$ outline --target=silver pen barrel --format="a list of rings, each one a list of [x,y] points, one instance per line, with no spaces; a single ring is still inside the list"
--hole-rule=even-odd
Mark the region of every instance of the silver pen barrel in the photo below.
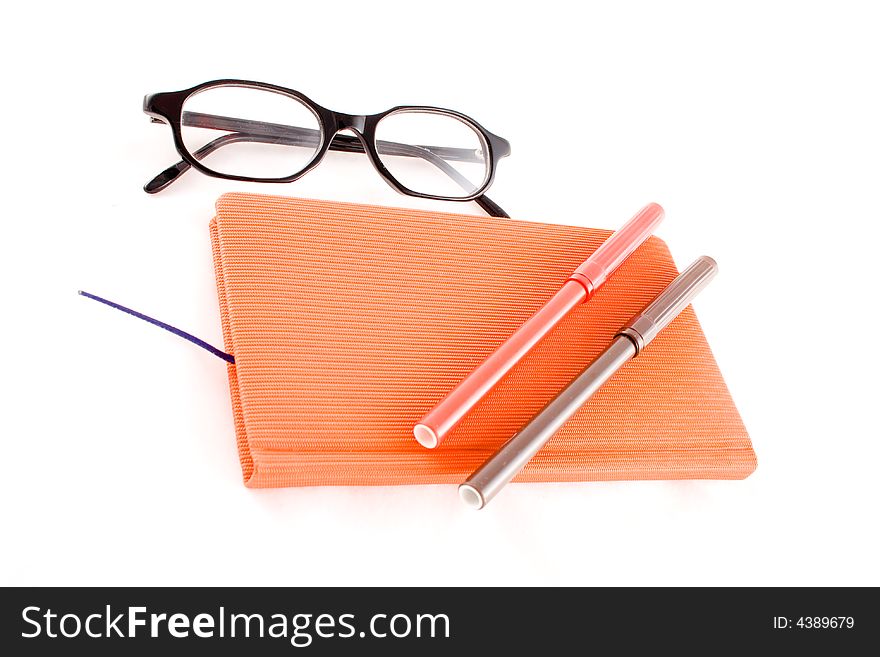
[[[714,259],[704,256],[695,261],[624,327],[617,333],[611,344],[556,397],[543,408],[532,420],[509,440],[459,487],[460,496],[465,503],[475,508],[482,508],[508,483],[513,479],[545,444],[606,381],[627,362],[634,357],[692,301],[718,271]]]
[[[636,355],[636,348],[631,340],[619,335],[604,352],[524,427],[509,440],[459,487],[460,496],[465,503],[476,508],[482,508],[515,476],[519,473],[532,458],[559,429],[620,367]]]

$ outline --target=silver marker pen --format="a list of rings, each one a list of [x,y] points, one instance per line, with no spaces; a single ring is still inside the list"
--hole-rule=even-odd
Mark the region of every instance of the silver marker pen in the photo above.
[[[675,279],[647,306],[619,331],[607,349],[599,356],[556,397],[543,408],[532,420],[509,440],[459,487],[460,496],[465,503],[477,509],[482,508],[510,481],[564,424],[617,370],[634,357],[652,341],[654,337],[688,306],[692,300],[717,273],[717,265],[711,257],[701,256]]]

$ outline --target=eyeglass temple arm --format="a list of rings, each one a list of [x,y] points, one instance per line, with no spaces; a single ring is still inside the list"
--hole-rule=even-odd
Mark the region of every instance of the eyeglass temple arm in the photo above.
[[[234,132],[217,138],[209,142],[193,153],[194,158],[200,160],[222,147],[233,143],[248,142],[270,143],[297,146],[314,146],[318,144],[319,132],[301,128],[295,128],[300,134],[294,136],[240,132]],[[420,157],[435,165],[465,189],[471,186],[470,182],[456,170],[432,152],[417,146],[413,146],[391,142],[379,142],[383,147],[383,152],[394,155]],[[180,161],[157,176],[145,186],[145,191],[152,193],[158,192],[190,168],[190,164],[185,161]],[[331,143],[331,149],[347,152],[364,152],[363,146],[356,138],[345,135],[337,135]]]
[[[501,207],[484,195],[482,195],[473,200],[489,215],[495,217],[506,218],[510,218],[510,215],[504,211]]]
[[[209,142],[193,153],[194,158],[200,160],[224,146],[241,142],[254,142],[301,146],[306,146],[303,136],[291,137],[277,135],[245,133],[239,132],[221,136]],[[469,181],[441,158],[430,152],[419,147],[389,142],[380,142],[385,148],[384,152],[394,155],[420,157],[439,168],[465,189],[472,185]],[[192,166],[188,162],[182,160],[158,175],[145,186],[145,191],[152,193],[160,191]],[[357,142],[357,138],[339,135],[333,139],[341,141],[337,150],[352,152],[364,152],[361,143],[352,144],[349,140]],[[312,140],[314,146],[317,142],[317,133]]]
[[[184,126],[235,132],[243,132],[251,134],[280,135],[292,138],[301,138],[304,146],[315,146],[320,133],[316,129],[208,114],[193,112],[184,112],[182,118]],[[472,149],[438,146],[415,145],[429,151],[447,160],[481,163],[484,158],[483,154]],[[349,135],[336,135],[331,143],[330,149],[351,152],[364,152],[363,146],[357,138]],[[411,146],[394,142],[383,141],[378,143],[398,146]],[[417,156],[414,152],[395,154]]]
[[[316,146],[319,139],[319,132],[313,129],[197,113],[185,112],[184,123],[190,126],[228,130],[234,132],[212,140],[193,153],[194,157],[200,160],[223,146],[240,142],[274,143],[297,146]],[[381,145],[386,153],[396,155],[419,157],[433,164],[453,179],[464,189],[468,189],[472,184],[438,154],[443,153],[450,159],[461,161],[481,161],[473,150],[448,147],[425,147],[381,141],[377,145]],[[157,193],[169,185],[192,166],[188,162],[181,160],[159,174],[145,185],[144,190],[148,193]],[[336,135],[330,145],[329,149],[344,152],[364,152],[363,144],[355,137],[346,135]],[[508,217],[506,212],[484,195],[473,200],[492,216]],[[244,133],[243,128],[256,131]]]

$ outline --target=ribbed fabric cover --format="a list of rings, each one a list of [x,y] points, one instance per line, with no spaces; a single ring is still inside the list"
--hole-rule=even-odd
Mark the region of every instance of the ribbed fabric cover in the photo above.
[[[460,483],[606,347],[616,331],[678,274],[665,243],[655,237],[646,242],[589,301],[574,311],[490,393],[436,450],[426,450],[411,437],[413,424],[541,305],[611,231],[474,216],[245,194],[227,194],[219,199],[211,230],[226,350],[236,357],[228,371],[237,438],[245,484],[251,487],[350,484]],[[744,478],[757,466],[751,443],[692,309],[688,308],[635,360],[627,364],[564,427],[530,463],[516,481],[582,481],[628,479]]]

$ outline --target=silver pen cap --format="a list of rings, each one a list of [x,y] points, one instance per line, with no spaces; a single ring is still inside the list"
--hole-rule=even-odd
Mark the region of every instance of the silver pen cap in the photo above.
[[[718,273],[718,265],[711,257],[701,256],[684,271],[660,294],[646,307],[631,319],[617,334],[625,336],[632,340],[638,353],[654,339],[659,332],[663,329],[691,303],[693,299],[712,279]]]

